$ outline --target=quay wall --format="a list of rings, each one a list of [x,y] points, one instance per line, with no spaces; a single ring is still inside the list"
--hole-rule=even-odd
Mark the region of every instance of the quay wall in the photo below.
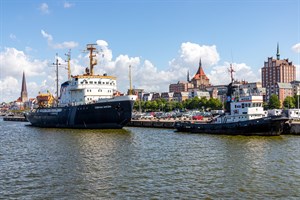
[[[3,116],[3,121],[15,121],[24,122],[28,122],[26,118],[21,116],[5,116],[4,118]]]
[[[284,134],[299,135],[300,135],[300,121],[293,121],[289,124],[290,126],[290,130],[286,132],[284,132]]]
[[[172,129],[174,128],[175,120],[132,120],[125,126],[136,127],[140,127],[157,128],[168,128]]]

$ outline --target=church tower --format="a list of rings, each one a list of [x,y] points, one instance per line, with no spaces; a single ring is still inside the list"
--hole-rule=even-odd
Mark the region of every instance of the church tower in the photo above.
[[[28,101],[27,89],[25,77],[25,72],[23,71],[22,85],[21,92],[21,100],[23,103]]]
[[[199,88],[197,89],[203,90],[208,86],[210,86],[209,79],[204,72],[204,71],[202,67],[201,59],[200,57],[199,65],[198,69],[192,80],[192,82],[194,86],[194,88]]]

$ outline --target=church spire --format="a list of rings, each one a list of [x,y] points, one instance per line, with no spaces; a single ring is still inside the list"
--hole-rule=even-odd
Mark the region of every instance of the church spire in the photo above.
[[[25,77],[25,72],[23,71],[22,85],[21,92],[21,98],[22,102],[24,102],[28,101],[27,90],[26,82]]]
[[[277,52],[276,57],[277,55],[277,60],[280,60],[279,45],[279,43],[277,43]]]
[[[198,71],[197,72],[196,74],[202,74],[201,71],[203,71],[202,66],[201,58],[200,58]]]
[[[187,82],[191,82],[190,81],[189,69],[187,72]]]

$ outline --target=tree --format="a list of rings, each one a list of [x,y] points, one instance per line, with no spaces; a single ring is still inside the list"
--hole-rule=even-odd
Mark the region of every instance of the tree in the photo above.
[[[300,104],[300,96],[299,98],[300,95],[295,94],[294,97],[295,103],[295,107],[298,108]],[[299,99],[299,103],[298,101]]]
[[[193,97],[189,105],[190,109],[196,109],[200,107],[200,99],[198,97],[194,97],[194,99]]]
[[[222,103],[219,99],[214,98],[210,98],[207,102],[206,107],[207,107],[213,110],[217,110],[222,109],[223,104]]]
[[[295,108],[295,101],[294,97],[288,96],[287,96],[284,101],[283,104],[284,108]]]
[[[269,100],[268,107],[270,109],[279,109],[281,107],[280,102],[277,95],[276,94],[272,94]]]

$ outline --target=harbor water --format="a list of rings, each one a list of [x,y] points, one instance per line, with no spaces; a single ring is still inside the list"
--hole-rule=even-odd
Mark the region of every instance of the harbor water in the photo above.
[[[300,199],[300,136],[286,136],[288,135],[271,137],[247,136],[234,136],[180,133],[170,129],[162,129],[129,127],[119,130],[83,130],[61,129],[45,129],[28,126],[26,122],[8,122],[0,120],[0,199],[276,199]]]

